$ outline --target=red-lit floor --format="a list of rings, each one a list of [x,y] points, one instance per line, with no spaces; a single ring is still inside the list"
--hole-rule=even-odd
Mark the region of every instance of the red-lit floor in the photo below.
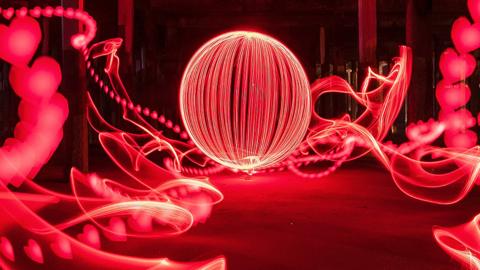
[[[459,265],[447,256],[434,241],[431,231],[433,225],[451,226],[469,221],[480,208],[475,200],[480,194],[477,187],[462,203],[451,206],[436,206],[411,199],[398,190],[387,173],[372,160],[349,163],[329,177],[317,180],[307,180],[285,173],[257,176],[247,179],[243,177],[221,176],[213,177],[212,182],[225,194],[225,200],[214,208],[211,216],[206,223],[197,225],[185,234],[174,238],[158,240],[143,240],[131,241],[118,248],[124,254],[151,256],[165,256],[178,261],[202,260],[222,255],[226,256],[228,269],[419,269],[461,269]],[[103,165],[90,168],[106,176],[118,176],[118,170],[113,167],[106,169]]]

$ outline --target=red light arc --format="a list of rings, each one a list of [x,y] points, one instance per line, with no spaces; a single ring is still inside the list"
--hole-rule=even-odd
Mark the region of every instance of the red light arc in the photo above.
[[[48,259],[54,258],[76,264],[107,265],[120,269],[225,269],[225,258],[220,257],[201,262],[177,263],[164,258],[153,259],[120,255],[110,251],[102,245],[102,241],[123,242],[131,238],[156,238],[180,234],[207,218],[213,206],[223,199],[222,193],[210,184],[205,176],[225,169],[251,171],[258,173],[288,170],[303,177],[316,178],[330,174],[344,162],[371,153],[389,170],[395,183],[403,193],[417,199],[438,204],[452,204],[458,202],[478,183],[480,147],[476,146],[476,135],[468,130],[476,121],[466,109],[458,109],[469,101],[470,90],[464,81],[475,70],[475,59],[468,53],[480,47],[480,0],[469,0],[468,5],[474,24],[465,18],[458,19],[452,27],[452,37],[456,50],[447,48],[440,61],[440,69],[444,78],[437,87],[437,97],[442,108],[440,120],[416,123],[406,129],[408,141],[400,145],[382,142],[398,114],[407,92],[411,71],[410,50],[403,46],[389,75],[382,76],[370,71],[358,92],[340,77],[323,78],[309,85],[300,63],[285,45],[266,35],[250,32],[231,32],[216,37],[199,49],[192,59],[184,74],[180,91],[180,106],[186,131],[165,116],[134,102],[130,99],[118,73],[120,62],[116,53],[121,45],[121,39],[113,39],[87,46],[95,36],[96,23],[86,12],[59,7],[7,9],[0,10],[3,17],[12,21],[9,26],[0,25],[0,58],[12,65],[9,83],[22,100],[19,110],[20,122],[16,128],[14,137],[6,141],[0,151],[1,213],[13,218],[2,222],[14,222],[21,227],[26,242],[17,244],[15,237],[3,235],[0,239],[0,266],[7,269],[16,268],[18,244],[33,264],[58,265]],[[33,181],[35,174],[47,161],[61,139],[61,129],[68,113],[68,105],[61,95],[56,92],[61,76],[58,65],[52,58],[39,57],[28,67],[42,36],[35,18],[56,16],[79,20],[86,26],[84,31],[71,38],[71,45],[83,53],[90,76],[102,91],[122,107],[125,121],[137,128],[137,133],[128,133],[111,125],[104,120],[90,98],[88,121],[98,133],[102,147],[116,165],[131,178],[131,184],[102,178],[94,174],[84,174],[72,168],[71,179],[72,194],[63,194],[47,189]],[[435,239],[448,254],[463,263],[479,268],[478,221],[478,216],[472,222],[457,228],[434,228]],[[323,119],[314,112],[312,105],[321,95],[333,92],[349,95],[367,110],[357,119],[352,121],[347,114],[339,119]],[[60,223],[54,223],[28,206],[32,201],[48,205],[60,202],[71,210],[73,216]],[[156,121],[177,133],[180,140],[168,139],[148,122]],[[302,166],[325,160],[333,162],[331,167],[319,172],[304,171]],[[147,158],[154,151],[166,152],[169,157],[159,166]],[[106,57],[106,67],[99,73],[92,64],[100,57]],[[77,237],[68,234],[65,230],[83,224],[83,230]],[[443,134],[447,149],[429,145]],[[434,174],[432,169],[455,164],[451,171]],[[28,193],[12,192],[9,183],[25,189]],[[425,156],[434,156],[436,161],[423,161]],[[184,166],[186,159],[198,166]]]
[[[180,234],[207,218],[211,207],[223,199],[223,195],[204,178],[180,178],[147,160],[144,153],[147,149],[134,144],[135,135],[117,131],[104,132],[100,134],[100,139],[107,153],[111,154],[115,162],[130,175],[136,184],[129,184],[101,178],[93,174],[86,175],[73,168],[71,174],[71,193],[59,193],[41,186],[33,181],[34,176],[47,161],[61,140],[63,124],[68,114],[68,103],[57,91],[61,78],[60,66],[54,59],[43,56],[36,59],[29,65],[41,38],[40,26],[33,18],[58,16],[79,20],[86,26],[85,31],[72,37],[71,43],[87,57],[89,53],[87,45],[95,35],[96,23],[86,12],[79,10],[47,7],[29,9],[23,8],[16,10],[12,8],[0,10],[5,19],[13,19],[9,26],[0,25],[0,58],[12,65],[9,78],[12,88],[22,99],[19,109],[20,123],[15,127],[14,138],[8,139],[0,150],[1,165],[0,184],[0,215],[4,217],[1,222],[3,229],[15,224],[18,231],[2,230],[0,240],[0,268],[5,269],[16,269],[46,264],[51,269],[62,269],[74,267],[99,269],[106,266],[117,269],[225,269],[225,259],[220,257],[201,262],[180,263],[164,258],[147,258],[122,255],[107,250],[101,242],[123,243],[131,238],[156,239]],[[71,214],[59,223],[50,216],[36,212],[38,207],[57,205]],[[166,141],[163,145],[158,136],[154,149],[173,150]],[[76,236],[69,234],[67,230],[76,226],[83,226],[82,232]],[[152,176],[160,177],[161,181],[151,182]],[[14,192],[7,185],[14,185],[19,188]],[[174,160],[178,151],[171,151]]]

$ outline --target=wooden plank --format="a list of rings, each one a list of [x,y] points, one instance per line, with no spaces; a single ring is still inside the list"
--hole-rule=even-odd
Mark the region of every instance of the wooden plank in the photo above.
[[[359,46],[359,57],[360,63],[362,67],[367,66],[372,66],[376,64],[377,33],[376,0],[358,0],[358,24]]]

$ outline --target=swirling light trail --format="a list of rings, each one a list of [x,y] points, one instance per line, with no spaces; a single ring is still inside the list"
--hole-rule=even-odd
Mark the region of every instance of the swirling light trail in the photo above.
[[[382,143],[390,128],[398,114],[407,92],[411,71],[410,52],[408,48],[402,47],[389,76],[381,76],[370,70],[359,92],[354,91],[347,82],[336,76],[318,80],[311,87],[313,104],[322,94],[333,92],[350,95],[361,105],[365,106],[366,111],[353,122],[347,114],[339,119],[323,119],[314,112],[310,130],[305,141],[285,160],[257,170],[257,173],[268,173],[287,169],[303,177],[316,178],[325,176],[336,170],[344,161],[354,159],[369,153],[374,154],[378,159],[391,173],[394,181],[401,191],[414,198],[437,204],[453,204],[462,199],[473,187],[478,178],[479,168],[478,147],[467,150],[451,148],[446,149],[428,146],[446,131],[471,127],[471,118],[466,122],[462,111],[442,118],[438,121],[431,120],[410,125],[406,131],[409,141],[397,146],[390,143]],[[202,175],[221,171],[221,166],[215,165],[208,169],[201,168],[209,162],[203,160],[198,168],[181,166],[181,172]],[[134,113],[149,112],[150,110],[139,105],[134,106],[130,100],[127,107],[121,95],[110,92],[110,96],[126,109]],[[304,172],[300,167],[325,160],[332,161],[334,165],[320,172]],[[90,68],[90,75],[108,93],[107,85],[98,80],[97,72]],[[454,164],[452,171],[434,173],[435,169],[445,167]],[[194,148],[181,154],[180,163],[183,157],[188,157],[191,151],[196,152]],[[179,168],[167,161],[165,165],[175,171]],[[429,156],[441,159],[430,161],[423,160]],[[374,83],[379,86],[374,89],[370,89]],[[452,58],[462,66],[463,60],[458,61]],[[459,89],[467,89],[461,84]],[[456,104],[462,103],[461,98]]]
[[[460,112],[442,118],[438,121],[419,122],[408,127],[406,131],[409,141],[398,146],[382,142],[398,114],[406,94],[410,78],[411,66],[409,49],[401,46],[400,55],[388,76],[381,76],[370,70],[359,92],[354,91],[347,82],[338,77],[322,78],[312,85],[312,104],[322,94],[334,92],[350,95],[360,104],[366,107],[365,113],[353,122],[347,114],[339,119],[324,119],[312,112],[313,118],[307,138],[291,156],[283,161],[257,171],[257,173],[265,173],[287,169],[303,177],[314,178],[325,176],[336,170],[344,161],[354,159],[372,152],[384,166],[390,171],[397,186],[406,194],[414,198],[438,204],[452,204],[462,199],[473,187],[478,178],[478,148],[463,150],[452,148],[443,149],[429,146],[447,130],[457,129],[471,126],[471,120],[465,121]],[[134,106],[131,102],[127,103],[123,101],[124,96],[110,92],[110,96],[126,109],[134,113],[142,113],[152,111],[139,105]],[[322,172],[302,172],[301,166],[325,160],[333,161],[333,165]],[[185,166],[180,166],[182,172],[188,171],[192,174],[203,175],[220,171],[221,166],[214,166],[209,169],[202,169],[208,161],[198,162],[201,167],[185,170]],[[106,93],[108,85],[100,81],[96,72],[91,68],[92,77]],[[448,165],[455,165],[451,171],[432,173],[437,168],[441,168]],[[180,154],[180,161],[185,157],[189,157],[190,149]],[[442,159],[431,161],[423,160],[429,156]],[[176,171],[179,166],[170,166],[167,159],[166,166]],[[370,89],[374,82],[379,86],[374,89]]]
[[[102,245],[102,241],[125,242],[132,238],[159,238],[181,234],[198,222],[206,219],[212,206],[223,199],[223,195],[204,178],[181,178],[145,159],[150,149],[155,149],[170,153],[173,160],[178,160],[178,151],[157,132],[148,128],[132,119],[125,118],[139,128],[143,135],[138,135],[112,130],[99,134],[106,150],[117,155],[111,157],[133,177],[133,183],[102,179],[93,174],[85,175],[73,168],[71,174],[72,194],[58,193],[35,183],[32,179],[49,158],[61,140],[63,124],[68,114],[68,103],[57,91],[61,78],[60,69],[56,61],[51,58],[43,56],[34,60],[31,66],[27,65],[35,53],[41,37],[40,27],[33,18],[57,16],[79,20],[86,26],[84,32],[74,35],[71,39],[72,46],[82,51],[87,58],[90,52],[86,45],[95,37],[96,23],[86,12],[69,8],[36,7],[32,9],[0,9],[5,19],[10,20],[16,15],[9,26],[0,25],[0,57],[12,65],[9,78],[12,88],[22,99],[19,108],[20,123],[15,127],[14,138],[7,139],[0,151],[1,165],[0,182],[0,214],[3,218],[0,224],[4,229],[14,223],[17,229],[8,237],[9,230],[3,229],[0,241],[0,266],[4,269],[33,267],[40,264],[48,264],[50,269],[62,269],[76,267],[103,269],[225,269],[225,259],[221,257],[201,262],[177,263],[164,258],[146,258],[129,256],[113,253]],[[54,217],[35,212],[40,208],[53,205],[71,210],[62,222],[53,221]],[[134,140],[151,135],[155,143],[143,146]],[[83,231],[75,237],[66,232],[83,225]],[[20,249],[31,260],[18,260]],[[14,193],[8,188],[9,184],[17,186],[20,190]],[[19,242],[23,238],[27,239],[26,244]]]
[[[28,240],[22,250],[34,264],[50,263],[45,255],[50,252],[67,263],[80,262],[93,267],[113,266],[119,269],[224,269],[226,260],[222,257],[199,263],[175,263],[165,259],[149,259],[109,253],[101,244],[104,239],[115,242],[127,241],[132,237],[161,237],[184,232],[197,222],[206,219],[212,206],[222,200],[222,194],[203,177],[187,178],[182,174],[203,175],[220,172],[224,167],[203,156],[192,141],[185,142],[169,139],[149,124],[145,117],[164,124],[186,141],[189,135],[165,116],[131,101],[118,73],[120,63],[116,53],[121,44],[120,38],[87,46],[95,35],[96,23],[87,13],[78,10],[47,7],[29,9],[0,9],[7,21],[17,16],[8,27],[0,25],[0,39],[9,41],[30,40],[31,44],[20,50],[11,49],[10,42],[0,42],[0,57],[12,65],[10,82],[16,93],[27,101],[19,108],[21,123],[17,127],[14,139],[7,140],[1,150],[4,170],[0,176],[1,214],[12,217],[1,222],[15,222],[23,228],[22,232]],[[225,138],[212,142],[219,155],[226,155],[219,162],[234,168],[245,169],[259,168],[257,174],[287,169],[304,177],[322,177],[336,170],[343,162],[371,153],[388,169],[400,190],[414,198],[438,204],[453,204],[460,200],[478,183],[480,168],[480,147],[474,146],[477,136],[466,130],[476,124],[469,111],[457,109],[468,101],[469,87],[463,82],[475,69],[470,52],[480,47],[480,36],[476,36],[480,15],[480,0],[469,0],[469,11],[476,22],[472,26],[467,19],[457,19],[452,30],[452,38],[457,51],[449,49],[441,56],[440,67],[444,79],[437,87],[437,96],[443,109],[439,121],[419,122],[406,128],[408,141],[398,146],[382,142],[398,114],[405,97],[410,78],[411,66],[409,48],[402,47],[389,76],[381,76],[370,70],[360,90],[356,92],[340,77],[321,78],[311,86],[312,97],[299,95],[299,108],[304,103],[313,119],[306,138],[294,152],[293,142],[281,155],[275,152],[274,159],[261,163],[250,162],[234,165],[240,153],[224,148]],[[59,79],[55,61],[38,58],[31,67],[25,65],[33,56],[40,38],[38,24],[27,16],[62,16],[82,21],[86,26],[85,31],[72,37],[72,45],[84,54],[90,76],[107,95],[122,106],[125,120],[137,128],[138,134],[127,133],[109,124],[102,118],[91,99],[89,103],[89,123],[99,134],[101,145],[112,160],[131,178],[131,182],[120,183],[91,174],[85,175],[73,169],[71,176],[72,194],[62,194],[46,189],[31,180],[55,149],[61,137],[61,129],[67,113],[66,104],[55,92]],[[305,88],[304,74],[300,65],[284,46],[275,42],[263,43],[268,38],[259,34],[242,32],[228,48],[253,53],[264,50],[263,58],[258,55],[253,59],[265,61],[296,78],[292,81],[280,79],[274,69],[266,69],[275,80],[263,79],[248,62],[239,62],[247,69],[234,75],[252,74],[257,87],[266,88],[277,83],[285,96]],[[479,247],[472,242],[480,236],[477,217],[469,225],[453,229],[434,228],[434,236],[444,250],[459,261],[472,265],[478,264]],[[366,111],[353,122],[348,115],[335,119],[323,119],[311,110],[320,95],[332,92],[351,95]],[[200,63],[214,69],[215,77],[197,77],[213,91],[215,84],[233,74],[225,72],[235,59],[226,57],[237,52],[230,50],[224,57],[215,50],[210,53],[204,47],[196,54],[213,61],[224,61],[227,65]],[[61,202],[71,209],[72,216],[57,224],[35,212],[33,202],[49,205]],[[18,264],[13,247],[18,244],[4,236],[0,239],[0,266],[8,269]],[[267,153],[268,138],[274,136],[273,130],[265,129],[265,136],[249,140],[255,153]],[[333,162],[332,166],[321,172],[302,171],[303,166],[325,160]],[[105,72],[108,80],[102,80],[92,62],[101,57],[107,57]],[[147,157],[156,150],[169,155],[162,167]],[[13,184],[32,190],[36,193],[13,193],[6,184]],[[448,148],[429,146],[444,133]],[[74,239],[65,230],[82,225],[84,230]],[[196,144],[201,147],[201,138],[186,126]],[[287,117],[281,106],[287,99],[277,104],[280,116]],[[40,136],[41,132],[49,132],[54,139],[48,140]],[[453,169],[441,173],[433,171],[448,165]],[[183,164],[188,159],[198,166],[189,168]],[[250,85],[244,77],[239,81],[249,90]],[[259,96],[253,95],[252,103],[259,102]],[[39,151],[41,158],[36,158],[32,150]],[[301,109],[293,115],[307,115]],[[294,137],[298,139],[303,131],[299,129]],[[303,118],[299,116],[299,127],[303,127]],[[265,115],[253,114],[255,120]],[[282,161],[287,152],[293,154]],[[37,79],[43,83],[28,83]],[[19,153],[27,159],[20,161]],[[254,42],[245,48],[240,45]],[[222,123],[230,123],[225,116]],[[252,130],[263,130],[267,125]],[[370,89],[375,81],[378,87]],[[245,130],[236,135],[244,136]],[[220,132],[211,128],[208,132]],[[281,98],[273,92],[271,96]]]
[[[433,232],[435,239],[440,245],[444,251],[470,269],[480,269],[480,215],[477,215],[469,222],[465,224],[451,228],[434,227]]]

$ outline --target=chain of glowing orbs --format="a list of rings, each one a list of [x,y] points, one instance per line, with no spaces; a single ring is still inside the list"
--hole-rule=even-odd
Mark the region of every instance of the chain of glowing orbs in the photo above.
[[[101,73],[96,71],[92,63],[92,60],[89,54],[86,54],[85,59],[87,65],[88,73],[92,79],[102,91],[106,95],[115,102],[121,106],[124,110],[128,110],[135,114],[139,114],[161,124],[166,128],[171,129],[174,133],[179,134],[181,139],[186,140],[189,138],[188,133],[182,130],[178,124],[174,124],[172,120],[167,119],[165,115],[160,115],[154,110],[131,101],[122,85],[119,84],[120,91],[112,87],[101,78]],[[323,172],[317,173],[303,173],[297,168],[313,163],[326,160],[331,160],[333,156],[339,156],[339,154],[331,153],[321,156],[317,155],[305,156],[298,150],[292,153],[293,155],[283,162],[270,163],[264,168],[253,167],[256,173],[269,173],[277,171],[283,171],[287,169],[303,177],[310,178],[316,178],[325,176],[336,170],[349,155],[345,154],[330,167]],[[222,165],[211,164],[206,168],[187,166],[182,166],[179,168],[173,168],[170,160],[166,159],[165,166],[173,171],[179,169],[184,173],[188,175],[210,175],[218,173],[226,168]],[[104,52],[104,54],[116,54],[116,49],[112,51],[110,47],[118,45],[109,45],[109,52]],[[297,63],[298,72],[302,78],[304,75]],[[275,45],[285,50],[284,46],[277,42]],[[254,36],[267,38],[267,36],[256,34],[251,34]],[[298,61],[290,55],[289,61]],[[234,171],[238,171],[238,167],[232,166],[235,168],[229,168]],[[195,145],[190,139],[187,144]],[[103,69],[105,75],[109,76],[108,72],[106,73]],[[117,43],[112,40],[110,44]],[[308,102],[306,108],[309,108]],[[300,128],[299,132],[303,133]],[[299,158],[294,158],[295,155]],[[303,135],[296,138],[303,137]],[[114,69],[112,72],[116,72]]]

